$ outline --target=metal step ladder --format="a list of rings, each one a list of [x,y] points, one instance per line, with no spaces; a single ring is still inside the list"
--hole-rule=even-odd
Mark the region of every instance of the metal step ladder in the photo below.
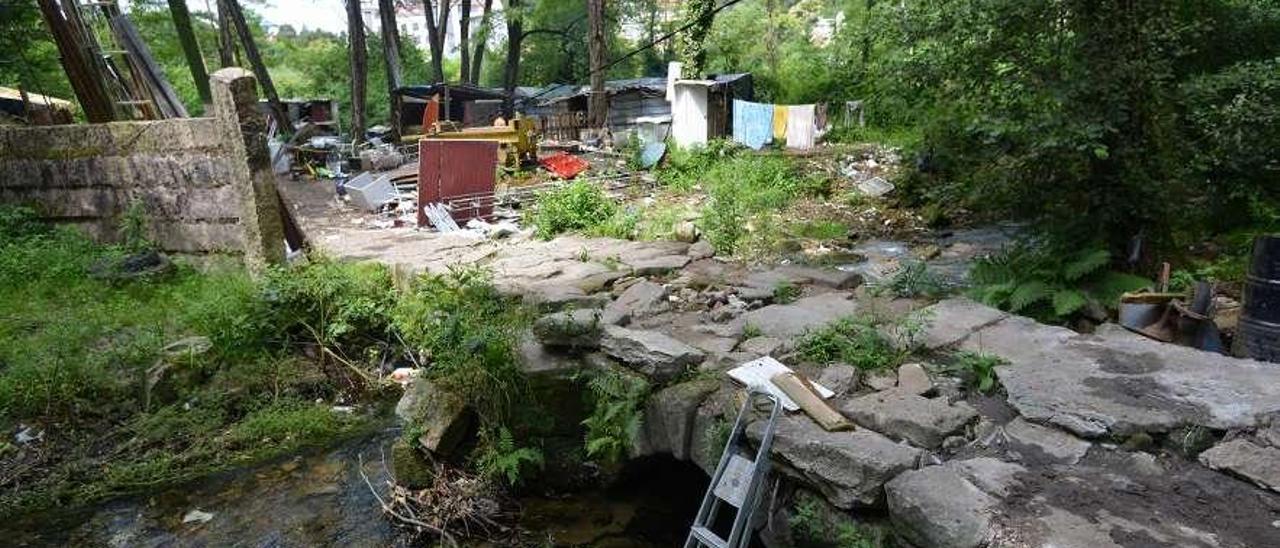
[[[751,390],[737,415],[730,436],[692,526],[684,546],[688,548],[708,547],[717,548],[739,548],[747,546],[750,540],[749,527],[769,464],[769,457],[777,419],[781,412],[782,406],[777,396],[761,391]],[[756,397],[767,398],[772,407],[758,448],[753,457],[745,444],[746,416]],[[732,506],[736,512],[728,539],[722,538],[711,530],[723,505]]]

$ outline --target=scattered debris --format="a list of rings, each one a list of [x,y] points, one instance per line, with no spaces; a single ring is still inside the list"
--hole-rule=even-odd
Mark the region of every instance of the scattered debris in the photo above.
[[[539,162],[542,166],[562,179],[571,179],[585,171],[590,167],[589,163],[582,159],[564,152],[560,152],[540,159]]]
[[[209,522],[215,517],[214,514],[197,509],[193,509],[185,514],[182,519],[182,523],[186,524],[195,523],[203,524]]]
[[[453,219],[449,211],[441,203],[432,203],[422,207],[422,210],[430,221],[432,226],[441,232],[453,232],[461,229]]]
[[[368,172],[364,172],[346,182],[345,187],[346,191],[351,197],[352,203],[363,210],[373,212],[385,205],[398,199],[398,195],[396,189],[390,182],[389,176],[385,175],[376,176]]]
[[[15,442],[19,445],[25,445],[34,442],[42,441],[44,437],[44,432],[27,425],[23,425],[19,424],[19,430],[15,436]]]
[[[744,384],[749,388],[769,393],[778,398],[784,409],[790,412],[800,409],[800,405],[771,381],[780,374],[795,374],[792,370],[774,358],[766,356],[745,363],[731,370],[727,374],[732,378]],[[813,384],[813,389],[820,398],[825,399],[832,397],[835,393],[830,389],[818,384]]]
[[[864,194],[873,198],[882,196],[894,190],[895,186],[891,183],[880,177],[875,177],[857,183],[857,188]]]

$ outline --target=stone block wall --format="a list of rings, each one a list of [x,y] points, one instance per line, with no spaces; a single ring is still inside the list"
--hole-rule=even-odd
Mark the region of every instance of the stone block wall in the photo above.
[[[266,151],[263,120],[235,106],[251,100],[257,113],[253,77],[241,69],[223,69],[210,78],[219,94],[213,117],[33,127],[0,127],[0,204],[29,204],[51,221],[76,225],[101,242],[117,241],[122,217],[134,203],[142,204],[154,241],[167,252],[190,254],[225,253],[243,255],[257,262],[276,262],[283,257],[282,235],[273,179],[261,170]]]

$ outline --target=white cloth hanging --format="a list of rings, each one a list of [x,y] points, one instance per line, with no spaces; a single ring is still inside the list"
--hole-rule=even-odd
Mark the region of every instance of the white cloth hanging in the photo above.
[[[786,107],[788,111],[787,115],[786,144],[787,148],[798,150],[808,150],[814,148],[815,138],[815,107],[812,103],[808,105],[794,105]]]

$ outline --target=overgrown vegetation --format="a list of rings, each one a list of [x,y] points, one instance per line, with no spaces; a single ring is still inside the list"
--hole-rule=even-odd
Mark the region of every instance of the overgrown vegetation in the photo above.
[[[1149,279],[1111,270],[1111,254],[1104,249],[1088,249],[1077,252],[1058,252],[1049,247],[1034,247],[1022,245],[1009,248],[996,256],[976,261],[970,275],[974,288],[971,292],[975,298],[987,304],[1050,322],[1064,322],[1088,306],[1115,308],[1122,293],[1154,285]]]
[[[869,317],[846,317],[808,333],[800,340],[797,349],[806,360],[817,363],[824,364],[839,362],[848,364],[863,370],[872,370],[892,367],[898,365],[907,353],[898,349],[877,329],[879,322]]]
[[[536,226],[536,234],[543,239],[549,239],[561,233],[572,231],[582,231],[592,228],[613,217],[618,205],[605,194],[600,186],[584,181],[576,180],[567,185],[542,192],[538,196],[531,222]]]
[[[926,297],[931,298],[940,296],[946,289],[940,277],[929,270],[926,263],[922,261],[907,261],[902,264],[901,268],[888,279],[874,285],[871,289],[874,295],[889,295],[902,298]]]
[[[641,407],[650,390],[649,384],[642,377],[618,371],[608,370],[593,374],[587,382],[592,402],[592,414],[582,422],[586,428],[586,448],[588,457],[599,459],[608,463],[615,463],[627,455],[627,451],[638,434],[642,424],[643,415]]]
[[[848,517],[840,517],[819,498],[806,492],[799,492],[793,505],[789,523],[799,548],[878,548],[885,546],[884,537],[878,529],[864,530]]]
[[[511,409],[527,400],[525,383],[513,351],[518,332],[527,325],[527,312],[496,293],[485,271],[470,268],[419,277],[398,292],[387,267],[370,263],[345,263],[314,256],[305,264],[276,270],[251,280],[238,265],[202,272],[181,265],[167,275],[133,279],[101,279],[90,275],[92,264],[149,246],[133,242],[126,248],[94,245],[75,231],[44,226],[29,209],[0,208],[0,280],[8,289],[0,297],[0,430],[15,431],[20,423],[46,434],[39,445],[0,456],[9,473],[0,477],[0,513],[36,509],[49,504],[76,504],[193,478],[228,466],[243,465],[308,446],[327,444],[371,426],[383,375],[398,365],[422,365],[428,378],[467,401],[480,419],[481,437],[472,459],[478,471],[491,478],[518,483],[522,474],[540,466],[542,458],[525,420]],[[188,351],[165,351],[166,344],[196,336],[208,338]],[[144,235],[143,222],[133,218],[125,229]],[[360,402],[368,412],[350,412],[347,405]],[[83,476],[84,467],[102,468],[102,474]]]
[[[959,375],[966,380],[970,388],[983,393],[989,392],[998,385],[995,368],[1006,363],[1003,359],[997,356],[972,352],[960,352],[955,355],[949,370]]]
[[[33,211],[17,208],[0,208],[0,281],[7,289],[0,294],[0,431],[13,432],[20,423],[44,434],[38,444],[0,455],[6,473],[0,477],[0,515],[57,504],[80,503],[193,478],[224,467],[248,463],[313,445],[324,444],[362,430],[368,422],[363,415],[334,412],[330,402],[358,397],[362,386],[347,382],[345,373],[290,351],[285,342],[295,325],[278,325],[264,298],[279,288],[272,281],[252,282],[238,269],[216,269],[205,274],[183,266],[164,276],[131,280],[104,280],[89,275],[94,263],[125,254],[126,248],[96,246],[71,229],[53,229],[37,221]],[[191,335],[208,335],[212,348],[201,354],[165,355],[165,345]],[[150,378],[155,389],[143,390]]]

